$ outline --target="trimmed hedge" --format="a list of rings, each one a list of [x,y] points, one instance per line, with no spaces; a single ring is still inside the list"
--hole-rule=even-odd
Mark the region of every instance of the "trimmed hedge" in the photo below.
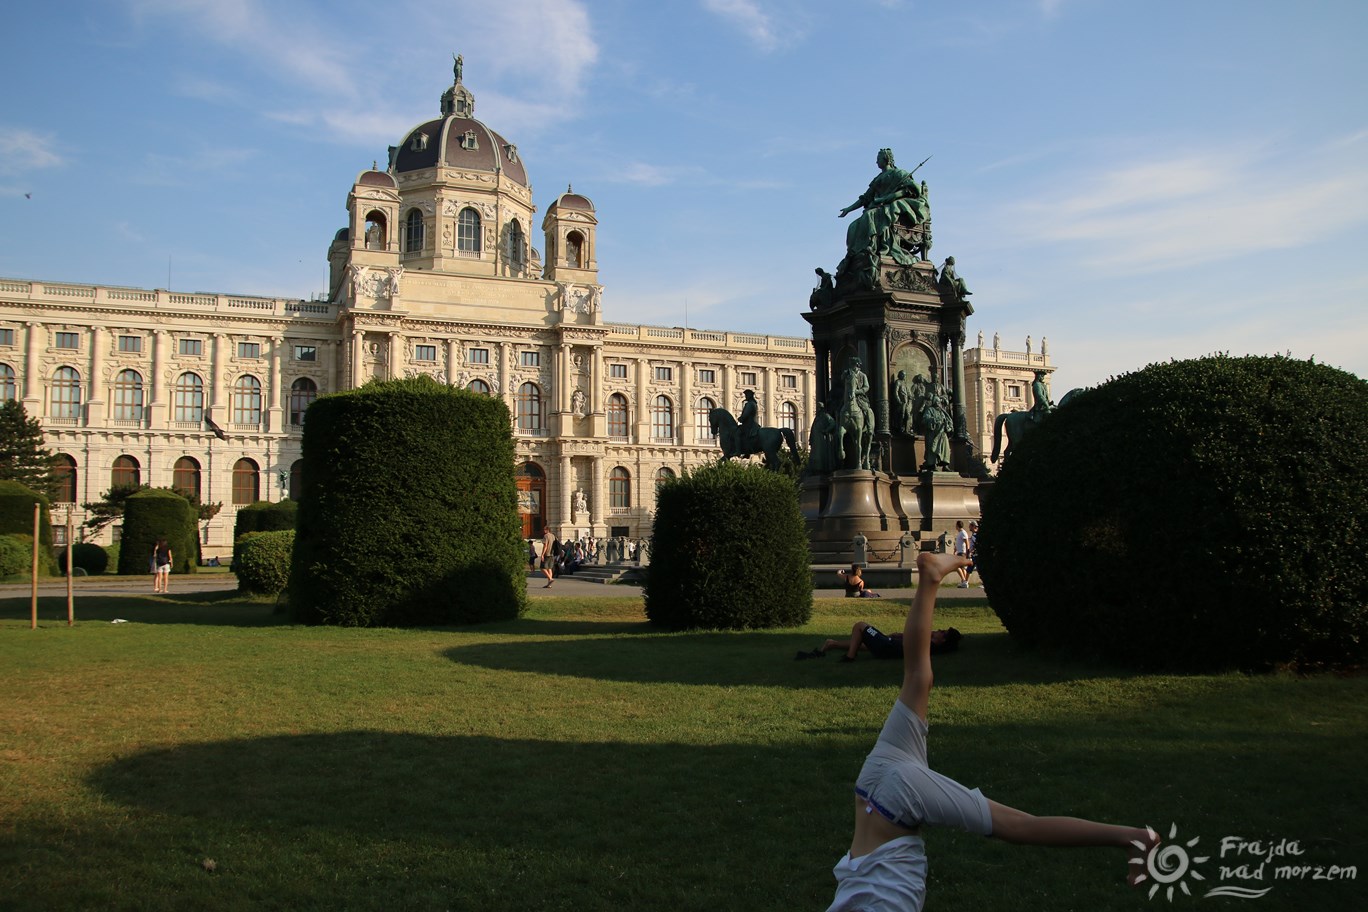
[[[809,621],[813,608],[810,562],[805,524],[799,508],[796,488],[792,479],[756,466],[722,463],[703,467],[662,483],[657,492],[657,508],[650,550],[651,562],[644,590],[646,613],[652,623],[670,628],[741,629],[797,626]]]
[[[199,551],[198,538],[198,509],[186,498],[171,490],[157,488],[137,493],[127,498],[125,504],[118,571],[120,575],[148,574],[151,555],[158,539],[166,538],[172,550],[172,573],[193,573],[197,571]]]
[[[82,570],[88,575],[96,575],[103,574],[109,566],[109,556],[103,547],[93,543],[84,542],[75,544],[72,556],[72,563],[74,568]],[[66,549],[62,548],[58,553],[56,559],[59,573],[65,575],[67,567]]]
[[[18,576],[28,577],[31,571],[32,561],[32,536],[18,533],[0,534],[0,579]]]
[[[514,449],[509,411],[501,400],[442,385],[426,377],[371,384],[318,399],[309,407],[303,440],[303,480],[289,588],[291,610],[299,622],[348,626],[402,626],[470,623],[519,616],[526,608],[525,556],[514,475]]]
[[[279,531],[293,531],[296,525],[298,505],[295,501],[287,499],[279,502],[259,501],[239,508],[235,518],[233,535],[234,549],[231,566],[237,568],[239,558],[237,544],[245,535],[256,532]]]
[[[1077,395],[1013,450],[984,507],[978,547],[982,577],[994,609],[1015,639],[1074,656],[1097,656],[1141,667],[1263,669],[1288,663],[1304,668],[1361,664],[1368,656],[1368,442],[1368,383],[1338,369],[1282,357],[1213,357],[1153,365]]]
[[[235,542],[235,571],[240,591],[259,594],[276,594],[284,590],[288,585],[295,532],[291,529],[262,532],[249,532]]]
[[[57,575],[58,571],[52,545],[51,518],[47,500],[40,494],[15,481],[0,481],[0,534],[21,534],[30,545],[24,563],[24,572],[30,571],[32,562],[31,545],[33,533],[33,509],[35,503],[41,504],[39,526],[39,574],[43,576]]]

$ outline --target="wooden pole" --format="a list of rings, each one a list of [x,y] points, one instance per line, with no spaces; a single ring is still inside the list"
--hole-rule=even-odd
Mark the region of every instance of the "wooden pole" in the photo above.
[[[39,564],[39,551],[40,503],[35,503],[34,507],[32,560],[31,575],[31,629],[37,629],[38,570]]]
[[[66,550],[67,598],[68,622],[69,627],[74,625],[73,571],[74,534],[73,507],[69,504],[67,513],[66,536],[67,545]]]

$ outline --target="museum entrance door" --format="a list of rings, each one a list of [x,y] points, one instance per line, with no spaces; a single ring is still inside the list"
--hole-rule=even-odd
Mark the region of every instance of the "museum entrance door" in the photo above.
[[[540,538],[543,534],[546,526],[545,508],[546,494],[546,477],[541,468],[534,463],[528,462],[519,467],[516,475],[519,510],[522,522],[522,536],[526,539]]]

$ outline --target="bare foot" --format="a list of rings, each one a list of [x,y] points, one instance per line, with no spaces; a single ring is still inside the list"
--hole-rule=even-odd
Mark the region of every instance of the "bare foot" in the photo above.
[[[1132,838],[1125,846],[1128,856],[1127,884],[1135,886],[1148,879],[1147,862],[1150,855],[1160,842],[1159,834],[1150,827],[1134,829]]]
[[[917,563],[919,578],[918,585],[938,586],[945,577],[959,568],[968,566],[969,562],[965,557],[949,553],[921,552],[917,558]]]

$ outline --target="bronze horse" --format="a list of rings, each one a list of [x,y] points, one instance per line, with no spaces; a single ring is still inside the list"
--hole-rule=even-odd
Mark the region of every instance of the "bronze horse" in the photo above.
[[[728,460],[735,456],[747,456],[755,454],[763,454],[766,467],[772,471],[779,471],[779,452],[782,446],[786,442],[793,457],[798,458],[796,435],[790,428],[759,427],[757,432],[758,448],[743,448],[740,443],[740,428],[734,416],[724,408],[718,407],[710,410],[709,419],[711,432],[718,437],[723,453],[723,461]]]

